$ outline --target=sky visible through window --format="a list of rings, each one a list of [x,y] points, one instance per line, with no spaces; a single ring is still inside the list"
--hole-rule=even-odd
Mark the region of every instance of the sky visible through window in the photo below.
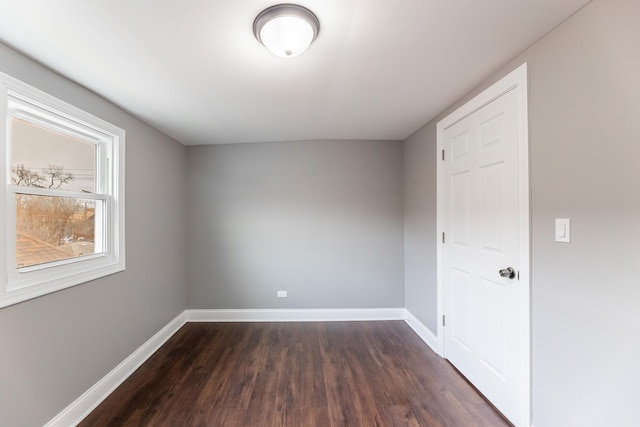
[[[73,258],[94,253],[96,201],[88,199],[47,195],[31,195],[25,189],[23,193],[16,193],[16,267],[18,268]],[[14,117],[11,121],[11,179],[13,184],[29,187],[88,193],[96,192],[96,166],[97,145]]]
[[[31,172],[36,172],[41,175],[46,175],[46,169],[52,167],[61,167],[65,173],[70,173],[73,178],[59,189],[83,192],[96,192],[96,161],[97,145],[57,132],[48,129],[20,119],[11,118],[11,169],[22,165]],[[45,188],[49,185],[48,181],[38,183]]]

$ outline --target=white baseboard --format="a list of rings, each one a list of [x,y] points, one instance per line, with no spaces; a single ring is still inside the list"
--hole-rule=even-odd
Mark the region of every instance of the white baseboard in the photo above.
[[[407,310],[403,308],[373,308],[371,309],[257,309],[235,310],[185,310],[94,385],[43,427],[61,427],[76,426],[120,385],[176,332],[187,322],[301,322],[324,321],[360,321],[403,320],[437,353],[437,340],[434,334],[421,323]]]
[[[62,427],[75,426],[79,423],[105,399],[156,351],[181,327],[186,323],[186,316],[184,311],[152,337],[104,377],[45,425],[45,427]]]
[[[295,322],[318,321],[364,321],[387,320],[405,320],[405,308],[373,308],[371,309],[245,309],[231,310],[225,309],[215,310],[186,310],[187,322]]]
[[[405,321],[428,346],[435,352],[439,355],[442,355],[438,344],[439,342],[436,335],[415,317],[409,310],[405,310]]]

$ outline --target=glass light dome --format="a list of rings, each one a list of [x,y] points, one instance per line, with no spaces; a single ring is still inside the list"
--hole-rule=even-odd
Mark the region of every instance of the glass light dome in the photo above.
[[[288,58],[297,56],[304,52],[318,35],[319,29],[319,22],[316,16],[309,10],[301,6],[290,4],[279,4],[266,9],[260,13],[254,22],[254,33],[257,39],[269,50],[277,56]]]

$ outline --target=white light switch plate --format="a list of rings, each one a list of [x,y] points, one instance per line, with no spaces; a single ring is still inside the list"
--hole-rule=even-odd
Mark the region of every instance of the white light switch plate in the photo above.
[[[555,241],[557,242],[570,243],[571,239],[570,232],[570,218],[555,218]]]
[[[277,291],[277,297],[280,298],[287,298],[288,296],[288,292],[286,291]]]

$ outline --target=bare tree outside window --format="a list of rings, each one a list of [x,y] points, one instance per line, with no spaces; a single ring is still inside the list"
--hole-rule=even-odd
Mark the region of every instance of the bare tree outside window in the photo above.
[[[125,270],[124,209],[125,170],[124,161],[126,132],[117,126],[0,72],[0,104],[5,131],[2,135],[4,155],[0,167],[6,199],[2,225],[6,231],[3,243],[8,264],[5,269],[4,283],[0,285],[0,308]]]
[[[42,188],[41,182],[43,178],[41,175],[34,171],[33,171],[21,164],[17,166],[12,167],[12,177],[11,182],[13,185]]]
[[[43,174],[46,179],[48,189],[62,189],[65,184],[71,183],[74,179],[73,174],[66,172],[62,166],[54,165],[50,165],[44,170]]]
[[[45,196],[17,193],[16,198],[16,227],[18,251],[17,266],[21,267],[59,260],[87,254],[94,252],[95,216],[95,201],[67,197]],[[48,165],[41,173],[21,165],[13,166],[11,181],[13,185],[62,190],[66,190],[75,178],[60,165]],[[39,247],[38,251],[33,249]],[[43,257],[45,251],[47,256]]]

